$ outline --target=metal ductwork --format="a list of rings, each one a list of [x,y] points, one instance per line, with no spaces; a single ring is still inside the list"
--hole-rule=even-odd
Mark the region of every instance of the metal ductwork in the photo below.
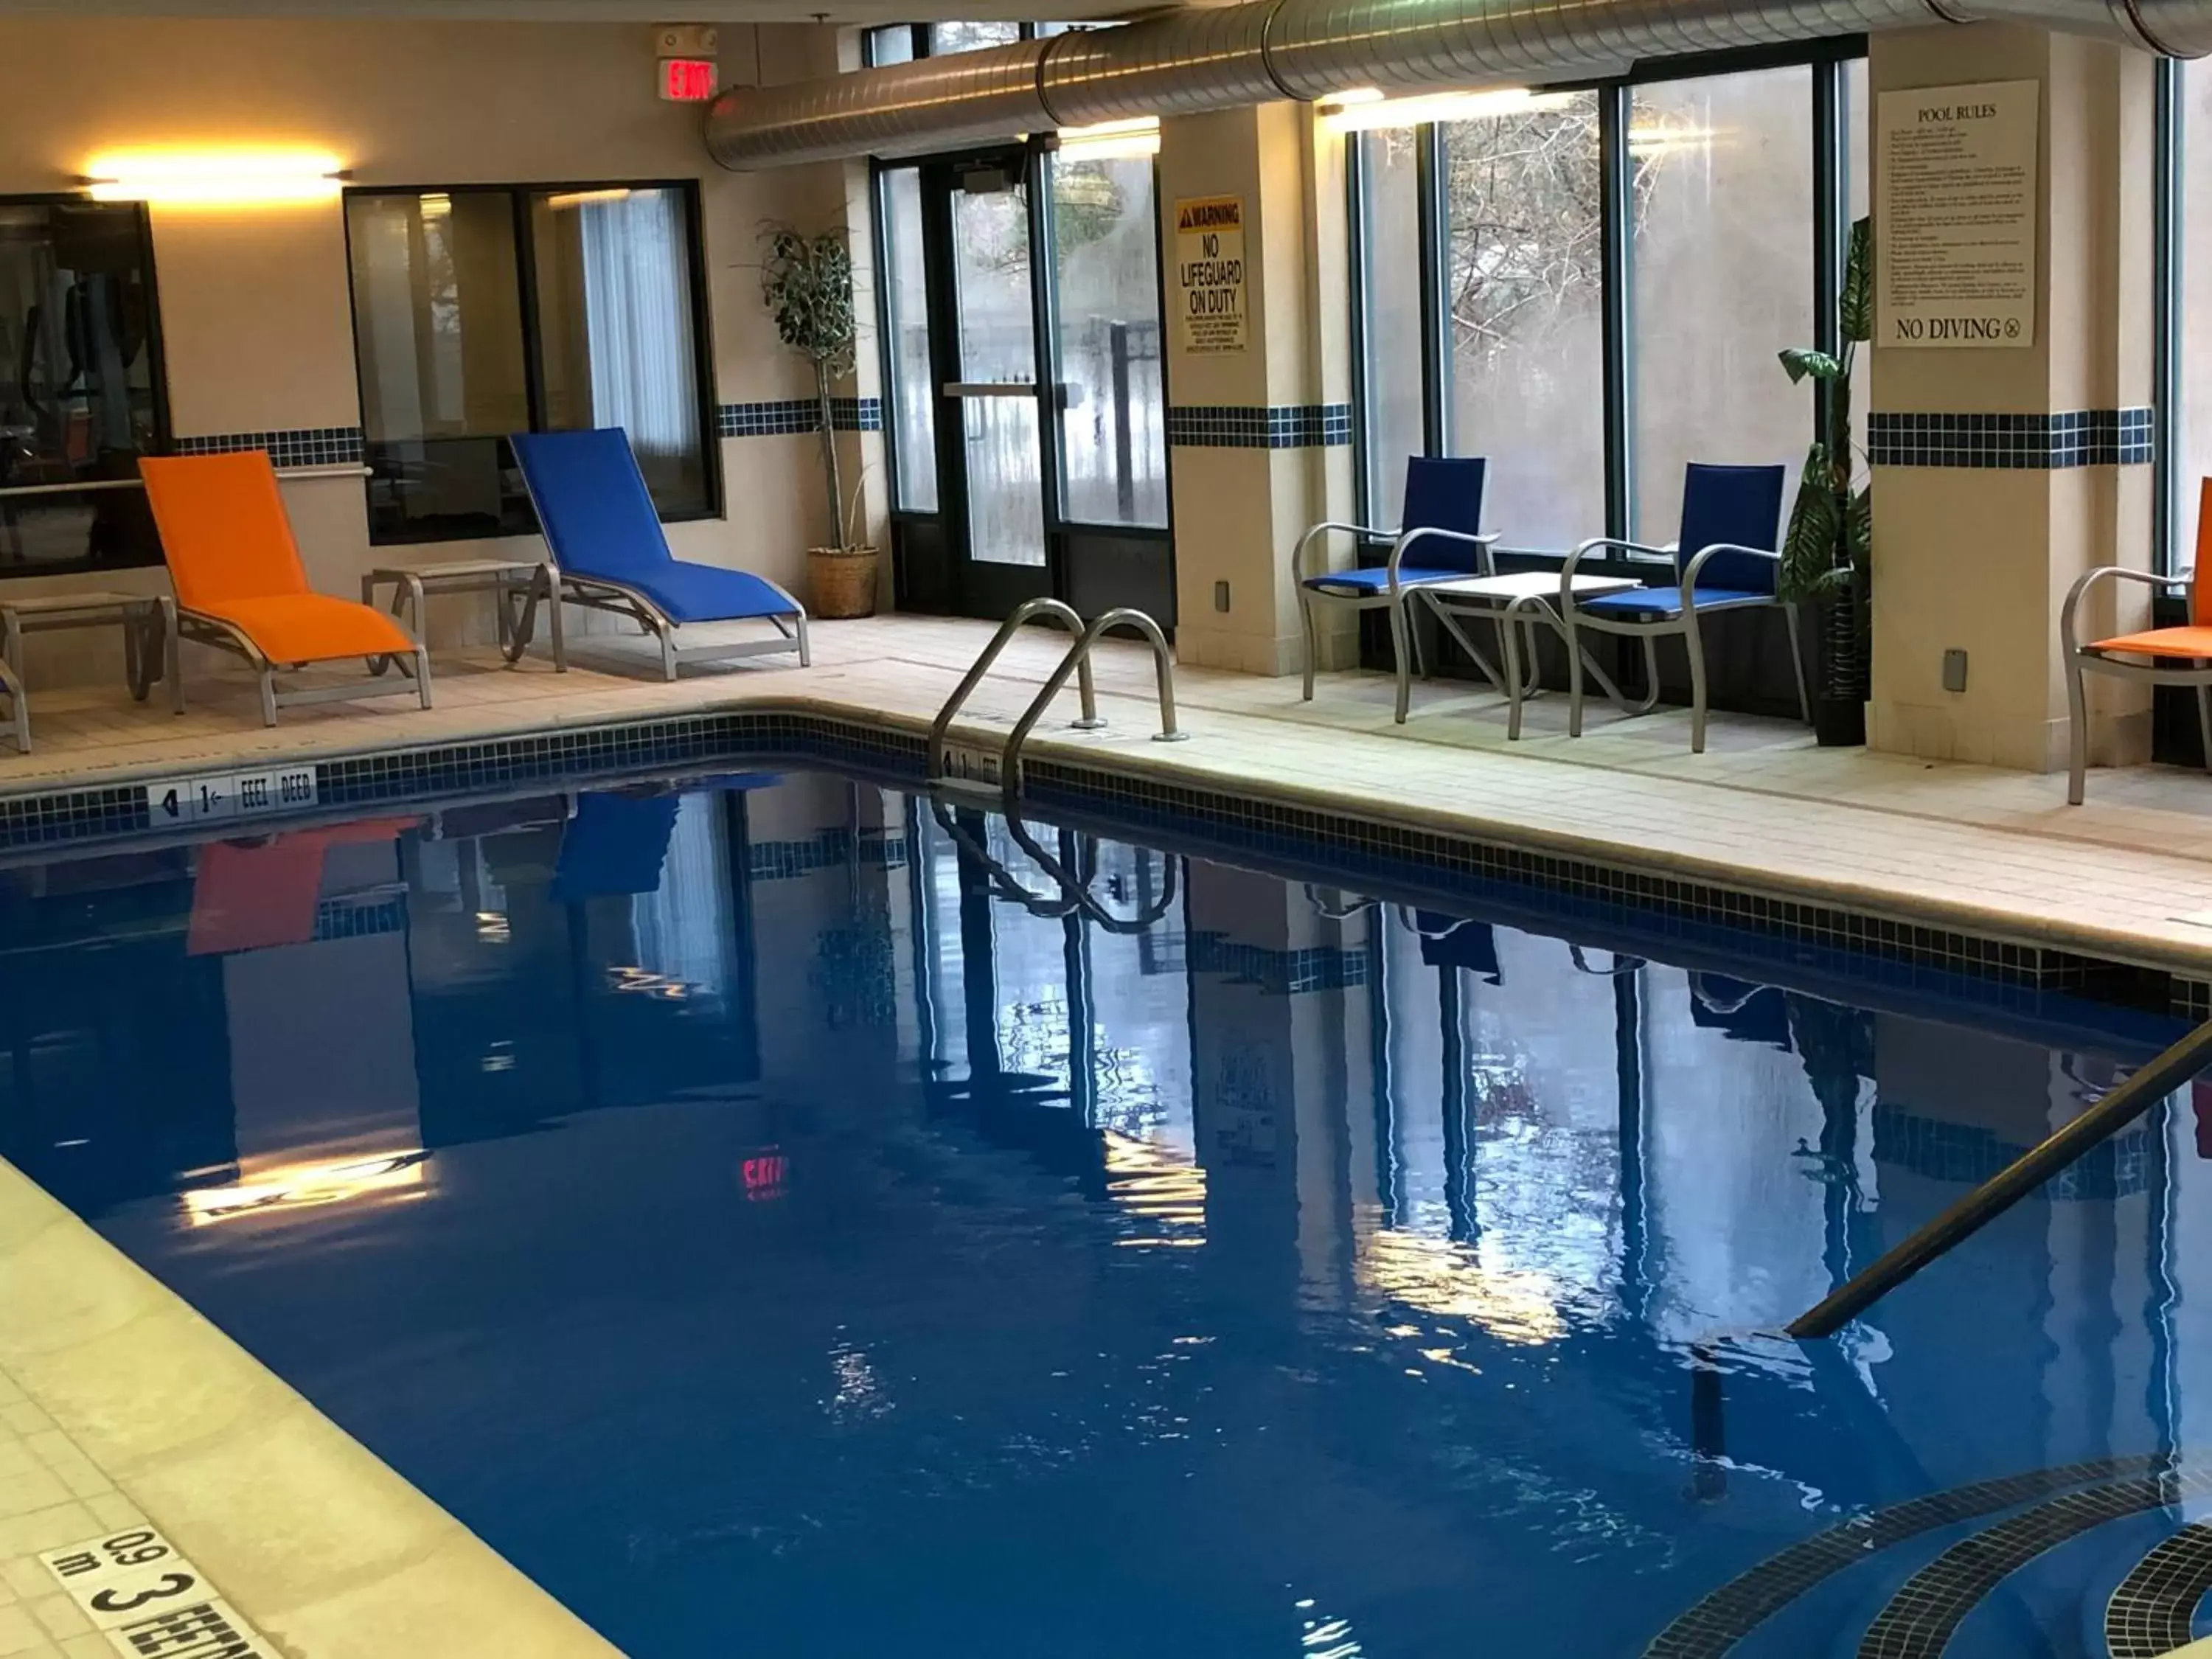
[[[1389,92],[1581,81],[1624,73],[1638,63],[1948,21],[2008,21],[2117,41],[2176,57],[2212,52],[2212,0],[1245,0],[1245,3],[1186,9],[1116,28],[1085,31],[783,86],[726,90],[707,110],[705,141],[718,163],[740,169],[874,155],[914,154],[973,142],[1142,116],[1182,115],[1374,87]]]

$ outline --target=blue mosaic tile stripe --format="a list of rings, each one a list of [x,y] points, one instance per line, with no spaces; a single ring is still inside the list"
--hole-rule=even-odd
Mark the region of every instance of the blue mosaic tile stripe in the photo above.
[[[179,437],[175,440],[174,453],[181,457],[266,450],[277,469],[362,464],[364,453],[364,434],[360,427],[330,427]]]
[[[1201,931],[1188,937],[1186,957],[1190,972],[1223,975],[1239,981],[1258,986],[1267,995],[1289,995],[1362,986],[1367,982],[1367,959],[1364,951],[1325,947],[1281,950],[1237,941],[1219,932]]]
[[[1166,412],[1169,443],[1175,447],[1285,449],[1343,447],[1352,442],[1352,411],[1348,404],[1269,406],[1221,405],[1170,406]]]
[[[749,873],[756,880],[787,879],[829,868],[843,868],[849,861],[890,869],[904,869],[908,860],[908,842],[904,834],[890,834],[879,829],[864,829],[857,837],[844,828],[832,826],[805,840],[769,841],[752,843],[749,851]]]
[[[1948,995],[1965,994],[2031,1012],[2039,994],[2054,991],[2185,1016],[2212,1002],[2212,982],[2063,951],[1637,871],[1445,833],[1038,758],[1027,767],[1032,799],[1104,819],[1132,836],[1157,826],[1163,846],[1232,857],[1307,880],[1322,857],[1333,871],[1512,914],[1540,901],[1543,914],[1709,943],[1702,930],[1724,929],[1735,955],[1862,974],[1869,957]],[[812,714],[755,708],[369,755],[317,763],[318,815],[434,798],[509,793],[533,783],[644,777],[777,757],[833,767],[894,788],[912,788],[922,777],[925,744],[921,733]],[[0,850],[39,850],[56,844],[133,841],[152,832],[143,786],[0,798]],[[1316,959],[1261,962],[1201,943],[1217,968],[1300,990],[1355,982],[1361,968]],[[769,855],[770,873],[795,873],[830,850],[793,842]],[[901,836],[863,836],[859,857],[892,863],[908,853]],[[255,833],[277,830],[285,820],[271,817]]]
[[[2146,465],[2152,460],[2155,431],[2154,411],[2148,406],[2048,414],[1872,414],[1869,418],[1868,442],[1870,464],[1887,466],[2061,470],[2089,465]]]
[[[1875,1162],[1902,1169],[1933,1180],[1966,1186],[1979,1185],[2027,1153],[2028,1146],[2007,1142],[1989,1129],[1924,1116],[1893,1104],[1877,1103],[1873,1114]],[[2041,1189],[2046,1199],[2060,1201],[2107,1201],[2145,1190],[2148,1132],[2136,1127],[2099,1145],[2054,1176]]]
[[[718,410],[718,434],[722,438],[783,435],[813,433],[817,428],[817,407],[813,399],[798,398],[757,402],[722,404]],[[881,400],[878,398],[839,398],[832,399],[834,427],[840,431],[881,431],[883,424]]]

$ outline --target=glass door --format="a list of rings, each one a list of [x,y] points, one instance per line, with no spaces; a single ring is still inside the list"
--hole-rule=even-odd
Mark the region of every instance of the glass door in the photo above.
[[[1024,156],[1013,151],[1006,155],[926,168],[923,189],[942,204],[945,258],[938,262],[945,302],[934,313],[952,323],[940,333],[939,429],[953,441],[940,447],[940,491],[963,508],[964,533],[953,536],[960,609],[972,615],[1000,617],[1023,600],[1054,591],[1046,542],[1045,470],[1031,240],[1031,208]]]
[[[882,167],[876,180],[880,268],[888,275],[880,300],[894,497],[893,528],[901,608],[1000,619],[1026,599],[1055,594],[1087,616],[1127,604],[1174,626],[1153,165],[1149,154],[1075,157],[999,149]]]

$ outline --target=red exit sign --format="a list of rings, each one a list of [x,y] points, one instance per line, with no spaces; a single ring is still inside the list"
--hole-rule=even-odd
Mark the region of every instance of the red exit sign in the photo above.
[[[659,97],[666,101],[706,101],[714,97],[716,90],[716,64],[714,59],[674,58],[659,59]]]

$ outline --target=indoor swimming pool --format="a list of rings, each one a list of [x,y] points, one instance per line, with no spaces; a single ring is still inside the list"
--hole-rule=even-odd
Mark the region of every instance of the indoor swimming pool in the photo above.
[[[881,783],[799,769],[464,804],[257,839],[95,854],[0,870],[8,1063],[0,1066],[0,1151],[635,1659],[717,1655],[1364,1659],[1492,1656],[2148,1656],[2142,1629],[2188,1630],[2212,1574],[2212,1460],[2188,1408],[2212,1401],[2212,1287],[2188,1294],[2196,1210],[2212,1215],[2212,1095],[2184,1092],[1827,1343],[1765,1335],[2047,1133],[2179,1032],[2163,1017],[1740,957],[1717,932],[1649,958],[1522,908],[1513,926],[1318,866],[1303,875],[1109,838],[932,807]]]

